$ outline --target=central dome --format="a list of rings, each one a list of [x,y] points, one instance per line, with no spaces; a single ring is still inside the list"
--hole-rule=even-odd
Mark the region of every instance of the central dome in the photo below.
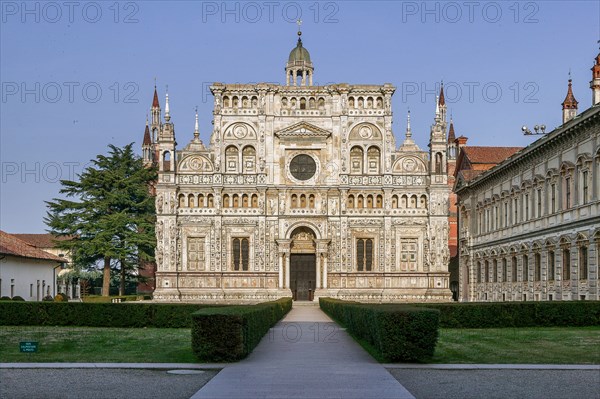
[[[302,42],[299,38],[298,41],[297,45],[290,53],[289,57],[288,62],[293,63],[299,61],[307,62],[309,63],[311,62],[310,57],[308,50],[302,46]]]

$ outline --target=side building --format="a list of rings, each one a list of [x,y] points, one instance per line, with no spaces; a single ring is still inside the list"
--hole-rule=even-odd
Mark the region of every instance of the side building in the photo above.
[[[459,288],[461,301],[512,301],[599,300],[598,269],[600,262],[600,53],[592,70],[593,106],[577,116],[577,104],[569,81],[567,95],[563,104],[563,124],[525,148],[505,148],[503,157],[509,157],[494,166],[494,159],[490,152],[477,154],[473,147],[465,147],[459,156],[455,186],[458,202],[459,230]],[[460,164],[470,155],[491,164],[476,170]]]

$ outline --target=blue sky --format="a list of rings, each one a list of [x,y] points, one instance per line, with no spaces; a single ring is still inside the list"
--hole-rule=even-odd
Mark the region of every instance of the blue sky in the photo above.
[[[1,1],[0,38],[0,159],[2,167],[0,198],[0,229],[10,232],[44,232],[45,201],[58,196],[60,178],[74,178],[96,154],[106,152],[108,144],[122,145],[141,141],[156,76],[162,107],[166,84],[169,88],[172,119],[180,149],[193,137],[194,107],[199,109],[201,140],[208,141],[212,126],[212,100],[206,88],[212,83],[284,82],[284,64],[297,39],[295,19],[302,18],[303,41],[315,64],[315,83],[382,84],[388,82],[398,87],[393,98],[394,132],[399,142],[405,132],[406,112],[410,107],[413,138],[425,149],[434,113],[435,91],[441,79],[445,82],[448,107],[453,115],[457,134],[469,137],[469,145],[526,145],[534,140],[521,134],[521,125],[546,124],[549,130],[561,123],[561,103],[565,97],[569,69],[580,112],[591,105],[590,70],[597,52],[600,35],[600,3],[596,1],[473,1],[442,2],[402,1],[288,1],[224,2],[220,1],[42,2]]]

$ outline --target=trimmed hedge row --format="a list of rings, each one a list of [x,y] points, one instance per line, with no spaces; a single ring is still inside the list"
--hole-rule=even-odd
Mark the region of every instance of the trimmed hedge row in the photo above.
[[[437,309],[441,312],[440,317],[440,328],[495,328],[514,327],[591,326],[600,325],[600,301],[554,301],[552,302],[513,302],[491,303],[458,303],[436,304],[425,304],[417,305],[422,307]]]
[[[193,314],[192,337],[192,349],[196,356],[203,361],[221,362],[226,361],[235,361],[246,357],[257,345],[270,328],[280,320],[292,308],[292,298],[283,298],[275,301],[251,305],[201,309]]]
[[[403,304],[364,304],[327,298],[320,298],[320,308],[344,326],[355,337],[365,340],[372,345],[382,359],[388,362],[417,362],[424,361],[433,356],[438,337],[439,311],[434,309],[421,308]]]
[[[192,324],[192,313],[200,309],[208,307],[212,307],[216,305],[186,304],[129,303],[114,304],[110,303],[41,302],[0,302],[0,325],[72,326],[107,327],[145,327],[168,328],[190,328]]]

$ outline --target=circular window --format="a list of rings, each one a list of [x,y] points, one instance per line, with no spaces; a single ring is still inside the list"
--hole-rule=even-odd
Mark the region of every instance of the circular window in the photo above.
[[[304,181],[309,179],[313,177],[316,171],[316,164],[314,160],[311,156],[305,154],[301,154],[294,157],[291,162],[289,168],[290,172],[294,178]]]

